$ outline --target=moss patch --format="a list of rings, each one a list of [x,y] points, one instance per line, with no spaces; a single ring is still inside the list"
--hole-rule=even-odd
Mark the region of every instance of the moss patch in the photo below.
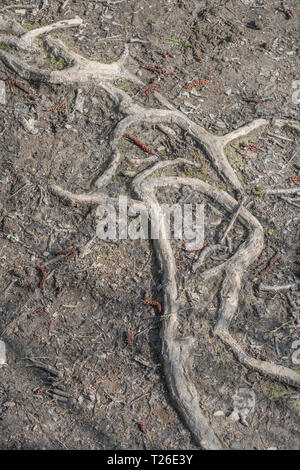
[[[22,24],[22,26],[25,30],[30,31],[37,28],[37,26],[33,24],[25,23],[26,24]]]
[[[52,67],[56,69],[61,70],[66,67],[67,64],[66,63],[63,58],[59,57],[58,59],[52,52],[48,50],[44,50],[44,58]]]

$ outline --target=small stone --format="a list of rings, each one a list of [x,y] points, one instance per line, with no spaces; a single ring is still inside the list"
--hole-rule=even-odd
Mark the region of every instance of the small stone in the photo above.
[[[262,19],[258,18],[252,20],[247,23],[247,27],[253,29],[258,30],[262,30],[264,26]]]
[[[295,365],[299,365],[300,363],[300,340],[294,340],[291,346],[294,351],[291,357],[292,363]]]
[[[234,421],[240,421],[243,425],[248,426],[248,424],[246,420],[249,415],[254,411],[256,401],[255,394],[253,390],[249,388],[239,388],[235,393],[233,397],[233,411],[229,418]]]
[[[232,91],[230,88],[226,90],[225,93],[227,96],[230,96],[232,92]]]
[[[239,421],[240,417],[239,418],[239,413],[237,411],[233,411],[231,414],[230,416],[229,414],[229,419],[230,419],[235,422]]]
[[[15,402],[11,401],[9,401],[5,403],[5,406],[8,407],[12,408],[15,407]]]
[[[210,9],[210,13],[214,16],[216,16],[214,17],[218,16],[219,10],[217,8],[213,7]]]
[[[214,416],[218,417],[219,416],[224,416],[224,412],[221,410],[219,410],[215,412],[214,415]]]
[[[79,88],[76,92],[76,94],[74,106],[74,110],[80,112],[78,113],[83,113],[83,108],[85,100],[85,98],[82,94],[82,90],[80,89]]]
[[[25,131],[26,131],[34,135],[38,134],[38,130],[35,126],[37,122],[32,118],[28,119],[28,120],[23,116],[22,115],[20,121]]]
[[[22,103],[16,102],[14,105],[14,113],[15,117],[23,116],[24,115],[28,115],[30,111],[28,106]]]
[[[218,119],[215,123],[216,126],[221,129],[226,129],[226,125],[223,121],[219,120]]]
[[[81,405],[82,405],[82,404],[84,400],[84,398],[81,394],[78,398],[78,404]]]

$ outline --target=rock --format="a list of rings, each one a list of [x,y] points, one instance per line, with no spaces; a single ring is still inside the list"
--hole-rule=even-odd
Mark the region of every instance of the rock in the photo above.
[[[235,409],[231,414],[230,416],[229,414],[229,419],[230,419],[235,422],[239,421],[240,417],[238,412]]]
[[[22,103],[16,102],[14,105],[14,114],[16,118],[20,116],[27,115],[29,114],[29,110],[30,111],[28,106]]]
[[[221,410],[219,410],[215,412],[214,415],[214,416],[219,417],[220,416],[224,416],[224,412]]]
[[[35,127],[37,122],[32,118],[31,118],[27,120],[23,115],[20,119],[20,122],[25,130],[26,131],[34,135],[35,135],[38,133],[38,129]]]
[[[5,402],[5,406],[8,407],[12,408],[15,407],[15,402],[11,401],[7,401],[9,402]]]
[[[215,123],[216,126],[221,129],[226,129],[226,125],[223,121],[219,120],[218,119]]]
[[[248,22],[246,26],[249,28],[257,30],[262,30],[264,26],[264,24],[261,18],[257,17],[259,18],[252,19],[252,20]]]
[[[76,94],[74,106],[74,110],[80,112],[78,113],[83,113],[83,109],[85,98],[82,94],[82,90],[81,89],[77,89]]]
[[[239,388],[235,393],[233,397],[233,408],[234,408],[232,413],[229,417],[231,420],[236,421],[240,420],[240,422],[246,426],[248,426],[246,419],[254,410],[256,401],[255,394],[253,390],[249,388]]]
[[[294,351],[291,357],[292,363],[295,365],[299,365],[300,363],[300,340],[294,340],[291,346]]]
[[[78,398],[78,404],[81,405],[82,405],[83,401],[84,403],[84,398],[81,394]]]
[[[112,183],[107,185],[107,189],[113,192],[120,192],[120,187],[116,184]]]
[[[232,91],[230,88],[226,90],[225,93],[227,96],[230,96],[232,92]]]
[[[219,13],[219,10],[217,8],[213,7],[210,9],[210,13],[214,16],[217,17]]]
[[[6,346],[4,342],[5,341],[0,340],[0,367],[6,364]]]

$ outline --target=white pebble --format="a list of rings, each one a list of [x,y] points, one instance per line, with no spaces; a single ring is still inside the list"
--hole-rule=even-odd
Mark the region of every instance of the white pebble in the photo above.
[[[224,416],[224,412],[221,410],[219,410],[215,412],[214,415],[215,416]]]

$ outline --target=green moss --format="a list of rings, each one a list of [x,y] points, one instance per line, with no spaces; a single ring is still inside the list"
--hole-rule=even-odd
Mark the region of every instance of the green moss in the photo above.
[[[197,153],[199,152],[193,151],[191,153],[190,151],[190,156],[194,159],[196,160],[201,158],[201,154]]]
[[[230,151],[229,147],[226,147],[225,149],[225,153],[229,161],[236,165],[237,166],[241,169],[245,168],[245,164],[243,156],[234,148],[234,152]]]
[[[295,393],[293,389],[288,387],[287,385],[282,385],[284,384],[277,383],[270,381],[265,381],[261,383],[262,388],[264,392],[265,393],[275,399],[279,399],[283,400],[283,397],[287,395]]]
[[[242,182],[244,182],[244,178],[243,174],[239,171],[236,171],[237,178]]]
[[[208,173],[210,166],[208,162],[204,161],[201,166],[201,169],[190,169],[185,172],[184,175],[187,176],[199,178],[205,182],[207,181]],[[198,160],[201,158],[201,154],[198,153],[194,151],[193,150],[190,154],[190,155],[194,160]]]
[[[109,64],[116,62],[117,62],[117,58],[113,57],[109,57],[106,59],[106,63]]]
[[[26,24],[22,24],[22,26],[25,30],[30,31],[37,28],[37,26],[32,24],[28,24],[24,23]]]
[[[63,58],[59,57],[58,59],[52,52],[48,50],[44,50],[44,59],[53,67],[59,70],[61,70],[66,67],[66,63]]]
[[[253,189],[253,193],[255,196],[259,196],[259,197],[263,195],[263,187],[261,186],[257,186]]]
[[[5,44],[0,42],[0,49],[5,50],[9,50],[9,47],[5,45]]]
[[[164,41],[171,43],[173,46],[177,46],[179,42],[176,36],[174,35],[168,38],[164,38]]]
[[[128,92],[132,89],[132,85],[130,80],[124,79],[120,80],[115,85],[115,86],[120,89],[126,92]]]

